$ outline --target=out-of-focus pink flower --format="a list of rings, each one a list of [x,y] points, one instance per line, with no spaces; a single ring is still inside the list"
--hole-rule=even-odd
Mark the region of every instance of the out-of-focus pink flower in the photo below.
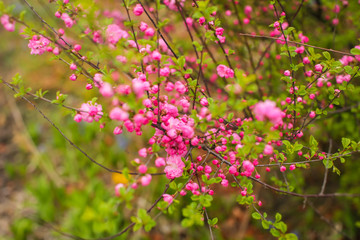
[[[108,26],[106,32],[106,38],[109,43],[115,45],[121,38],[125,38],[125,40],[129,36],[127,32],[121,29],[118,25],[114,24],[112,24]]]
[[[217,67],[217,72],[220,77],[230,78],[234,77],[234,71],[230,68],[224,65],[220,65],[218,66]]]
[[[3,26],[7,31],[12,32],[15,30],[15,22],[10,20],[10,17],[8,15],[4,14],[0,19],[0,21]]]
[[[257,103],[254,108],[254,112],[256,119],[260,121],[264,121],[267,119],[273,123],[275,125],[281,124],[283,123],[282,118],[282,111],[278,108],[276,107],[276,103],[270,100],[265,100],[267,101]]]
[[[138,4],[134,7],[133,12],[136,16],[140,16],[144,11],[143,6],[142,8],[141,4]]]
[[[170,205],[172,203],[173,199],[173,197],[171,195],[167,194],[163,194],[162,196],[164,201],[169,203]]]

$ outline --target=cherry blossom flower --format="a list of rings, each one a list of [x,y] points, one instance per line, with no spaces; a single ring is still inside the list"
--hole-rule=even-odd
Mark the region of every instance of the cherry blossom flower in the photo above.
[[[172,155],[174,156],[168,156],[166,160],[166,162],[167,166],[165,167],[164,172],[166,173],[166,177],[169,179],[173,179],[182,176],[183,170],[183,169],[185,166],[184,162],[181,160],[181,156],[177,155]]]
[[[102,110],[102,106],[100,104],[94,103],[94,104],[90,101],[87,103],[83,103],[80,109],[81,111],[82,119],[85,121],[90,123],[94,121],[99,121],[103,114]]]
[[[281,124],[283,123],[282,118],[282,111],[278,108],[276,107],[276,103],[270,100],[265,100],[267,101],[257,103],[254,108],[254,112],[256,119],[260,121],[264,121],[267,119],[273,123],[275,125]]]

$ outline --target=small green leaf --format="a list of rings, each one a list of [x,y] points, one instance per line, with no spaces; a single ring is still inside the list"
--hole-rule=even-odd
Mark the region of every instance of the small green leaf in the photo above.
[[[253,218],[258,220],[261,219],[261,215],[257,212],[253,212],[252,215]]]
[[[326,52],[326,51],[322,53],[327,60],[330,60],[331,58],[331,54],[330,56],[329,52]]]
[[[298,240],[298,237],[293,233],[289,233],[285,235],[285,239],[288,240]]]
[[[275,218],[277,223],[278,222],[280,221],[282,217],[280,213],[276,213]]]
[[[262,220],[262,225],[264,229],[269,229],[270,227],[270,223],[266,220]]]
[[[357,48],[353,48],[350,50],[351,54],[356,55],[360,55],[360,49]]]
[[[347,138],[342,138],[342,144],[344,149],[348,147],[351,142],[351,140]]]
[[[273,228],[270,230],[270,233],[275,237],[280,237],[280,233],[277,229]]]
[[[324,159],[323,162],[324,166],[328,169],[332,167],[333,167],[333,162],[332,161],[328,159]]]

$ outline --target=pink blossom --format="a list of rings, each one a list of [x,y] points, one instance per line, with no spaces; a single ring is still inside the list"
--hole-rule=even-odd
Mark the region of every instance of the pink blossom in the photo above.
[[[76,114],[74,117],[74,121],[79,122],[77,123],[81,122],[82,118],[82,115],[80,114]]]
[[[148,27],[148,26],[145,22],[141,22],[139,28],[143,33]]]
[[[116,92],[120,94],[127,95],[131,93],[131,89],[129,85],[120,85],[116,88]]]
[[[138,151],[139,156],[144,157],[148,156],[147,155],[147,149],[145,148],[143,148]]]
[[[101,38],[101,33],[98,31],[94,31],[93,34],[93,40],[94,42],[99,44],[103,43],[102,36]]]
[[[161,55],[156,49],[155,51],[153,51],[151,55],[152,59],[159,61],[160,61],[162,56]]]
[[[58,30],[58,34],[61,35],[61,36],[65,34],[65,33],[64,29],[60,28]]]
[[[106,30],[106,38],[109,43],[114,45],[122,38],[126,39],[129,36],[127,32],[121,29],[118,25],[114,24],[112,24],[108,26]]]
[[[313,111],[311,111],[309,115],[310,118],[314,118],[316,115],[317,114]]]
[[[7,31],[12,32],[15,30],[15,22],[10,20],[10,17],[6,14],[4,14],[0,19],[0,21],[3,26]]]
[[[77,69],[77,65],[73,63],[71,64],[70,65],[70,69],[72,70],[76,70]]]
[[[203,106],[208,106],[208,102],[206,98],[202,98],[200,101],[200,104]]]
[[[114,135],[118,135],[122,133],[122,128],[118,127],[115,127],[114,131],[113,132]]]
[[[354,57],[350,56],[346,56],[346,55],[342,57],[339,61],[344,65],[349,65],[353,60],[354,62]]]
[[[166,162],[165,164],[165,159],[161,157],[157,158],[155,161],[155,165],[156,167],[160,167],[165,166]]]
[[[252,7],[248,5],[246,7],[245,5],[244,11],[245,15],[249,16],[250,15],[252,11]]]
[[[184,162],[181,160],[181,156],[177,155],[167,156],[166,162],[167,166],[165,167],[164,172],[166,173],[166,177],[169,179],[173,179],[182,176],[183,170],[183,169],[185,166]]]
[[[202,25],[205,23],[205,17],[200,17],[199,20],[199,24]]]
[[[163,194],[162,196],[164,201],[169,203],[170,205],[173,201],[173,197],[171,195],[167,194]]]
[[[229,169],[229,173],[232,174],[238,173],[237,172],[237,168],[235,166],[231,166]]]
[[[95,73],[94,77],[95,87],[100,87],[102,86],[104,82],[103,83],[102,76],[104,76],[100,73]]]
[[[177,1],[181,6],[182,7],[184,6],[184,2],[185,0],[165,0],[163,1],[166,6],[170,9],[176,11],[177,11],[177,4],[176,6],[177,2],[176,4]]]
[[[73,74],[68,78],[72,81],[76,81],[77,77],[76,74]]]
[[[310,61],[308,57],[304,57],[303,59],[303,63],[306,64],[310,64]]]
[[[155,30],[153,28],[149,27],[145,30],[144,34],[145,32],[145,35],[150,37],[154,36],[155,32]]]
[[[136,16],[138,16],[142,15],[142,14],[144,11],[143,6],[142,8],[141,4],[138,4],[134,7],[133,12]]]
[[[42,36],[34,35],[29,41],[28,47],[31,49],[31,53],[29,54],[39,55],[43,54],[46,50],[46,48],[50,43],[50,41],[46,38]]]
[[[193,19],[189,17],[187,18],[186,19],[186,23],[189,27],[193,25]]]
[[[315,67],[315,71],[320,72],[322,72],[323,66],[320,64],[316,64]]]
[[[282,118],[282,111],[278,108],[276,107],[276,103],[270,100],[266,100],[265,102],[260,102],[255,105],[254,110],[253,109],[256,119],[260,121],[264,121],[266,119],[270,120],[274,125],[281,124],[283,123]]]
[[[161,68],[160,71],[160,76],[168,77],[170,73],[170,71],[169,67],[163,67],[165,68]]]
[[[147,166],[142,164],[142,166],[141,164],[138,168],[138,170],[141,174],[145,174],[147,171]]]
[[[286,171],[286,167],[285,166],[281,166],[280,169],[281,172],[285,172]]]
[[[75,45],[74,46],[74,50],[77,52],[81,50],[82,46],[78,44],[77,44]]]
[[[223,179],[221,182],[221,185],[225,187],[229,187],[228,186],[229,183],[227,179]]]
[[[293,164],[292,165],[291,164],[289,168],[291,171],[295,169],[297,167]]]
[[[132,82],[132,87],[134,92],[138,97],[142,97],[144,94],[146,90],[147,92],[150,88],[150,83],[146,81],[143,81],[138,78],[134,78]]]
[[[305,51],[305,47],[303,46],[299,46],[301,47],[297,47],[295,50],[296,53],[301,54]]]
[[[243,161],[243,162],[242,166],[245,171],[244,170],[244,175],[248,177],[252,175],[252,173],[255,169],[254,165],[250,162],[250,161],[247,160]]]
[[[83,103],[80,109],[83,120],[90,123],[93,121],[99,121],[103,114],[102,110],[102,106],[100,104],[94,103],[94,104],[90,101],[87,103]]]
[[[114,92],[110,83],[106,82],[104,82],[99,89],[99,92],[103,95],[101,96],[108,97],[112,97],[114,94]]]
[[[234,71],[230,68],[224,65],[218,65],[217,68],[217,72],[220,77],[230,78],[234,77]]]
[[[224,29],[220,27],[218,28],[216,28],[216,35],[221,36],[223,35],[224,31]]]
[[[141,177],[140,181],[141,181],[142,186],[145,186],[149,185],[152,179],[152,176],[149,174],[146,175],[142,177]]]
[[[274,154],[273,153],[273,147],[270,145],[266,145],[264,149],[263,154],[268,155]]]
[[[119,55],[120,56],[116,56],[116,60],[122,63],[126,63],[127,62],[127,58],[125,56]]]
[[[167,82],[165,88],[165,90],[169,92],[173,90],[175,86],[174,85],[172,82]]]
[[[129,113],[128,113],[122,109],[118,107],[114,107],[116,108],[112,109],[109,115],[110,119],[120,121],[124,121],[128,119],[129,117]]]
[[[61,18],[64,22],[66,26],[66,27],[71,28],[75,23],[76,22],[72,19],[71,18],[67,13],[63,13],[61,16]]]
[[[175,84],[175,90],[179,92],[180,94],[184,94],[187,90],[186,86],[181,82],[179,81],[178,80]]]

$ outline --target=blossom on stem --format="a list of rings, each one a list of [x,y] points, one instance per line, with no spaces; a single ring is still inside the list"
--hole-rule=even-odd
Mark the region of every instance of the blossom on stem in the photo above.
[[[0,21],[3,26],[7,31],[12,32],[15,30],[15,22],[10,20],[10,19],[9,15],[5,14],[0,18]]]
[[[165,167],[164,172],[166,173],[166,177],[169,179],[173,179],[182,176],[183,170],[185,166],[184,162],[181,160],[181,156],[179,155],[173,155],[168,157],[167,156],[166,162],[167,166]]]
[[[29,42],[28,46],[31,50],[30,54],[39,55],[43,54],[46,50],[47,47],[50,43],[50,41],[46,38],[40,35],[34,35],[29,41]]]
[[[90,101],[87,103],[83,103],[80,109],[81,111],[82,119],[87,122],[91,123],[93,121],[99,121],[103,114],[102,110],[102,106],[100,104],[94,103],[94,104]]]
[[[230,78],[234,77],[234,71],[230,68],[224,65],[218,65],[217,68],[217,72],[220,77]]]
[[[257,103],[254,108],[254,112],[256,119],[260,121],[264,121],[267,119],[273,123],[275,125],[281,124],[283,123],[282,118],[282,111],[278,108],[276,107],[276,103],[270,100],[265,100],[267,101]]]

